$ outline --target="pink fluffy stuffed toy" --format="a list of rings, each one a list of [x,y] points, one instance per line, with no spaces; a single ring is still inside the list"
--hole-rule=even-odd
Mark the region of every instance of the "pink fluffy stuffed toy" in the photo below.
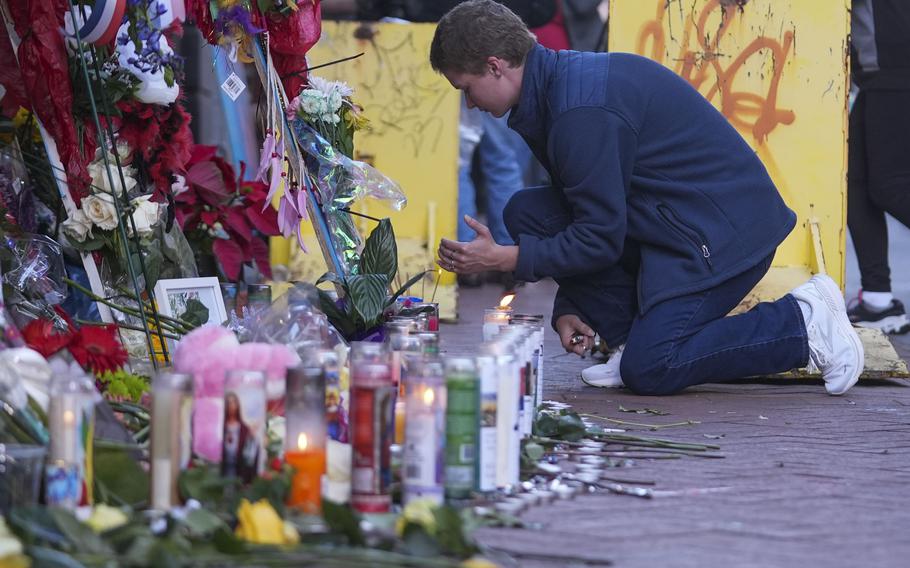
[[[193,451],[205,459],[216,463],[221,461],[222,442],[224,381],[227,371],[233,369],[262,371],[267,377],[267,396],[270,401],[279,400],[284,396],[286,370],[301,363],[299,356],[286,345],[257,343],[240,344],[233,332],[217,325],[205,325],[188,334],[178,343],[174,356],[175,371],[192,374],[194,378]]]

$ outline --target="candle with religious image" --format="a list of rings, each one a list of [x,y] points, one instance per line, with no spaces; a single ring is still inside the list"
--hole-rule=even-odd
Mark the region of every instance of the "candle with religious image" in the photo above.
[[[396,388],[392,381],[388,351],[382,343],[354,342],[351,346],[351,396],[352,484],[351,505],[360,512],[388,512],[391,507],[391,446],[393,439],[393,408]]]
[[[325,417],[327,425],[327,437],[345,443],[349,442],[349,426],[346,406],[348,397],[341,384],[341,367],[338,353],[333,349],[319,349],[316,353],[317,360],[322,367],[325,379]]]
[[[303,365],[287,370],[285,461],[295,469],[288,500],[289,505],[310,514],[321,513],[323,480],[326,472],[326,376],[317,351],[304,354]]]
[[[407,370],[407,384],[405,430],[402,479],[404,505],[418,499],[427,499],[440,504],[444,501],[444,487],[447,391],[441,361],[435,358],[426,357],[419,360],[411,361]]]
[[[92,473],[89,461],[93,451],[94,417],[94,406],[97,395],[93,381],[79,370],[71,370],[55,377],[51,384],[51,393],[48,414],[50,442],[46,467],[46,505],[72,509],[92,502]]]
[[[226,373],[224,400],[224,411],[221,471],[225,477],[238,477],[244,483],[251,483],[264,469],[266,454],[265,446],[266,426],[266,401],[265,376],[261,371],[243,370],[231,370]]]
[[[151,455],[150,508],[157,510],[166,511],[180,504],[177,481],[180,473],[189,466],[192,455],[191,448],[191,425],[193,402],[193,378],[188,374],[161,372],[155,377],[152,384],[151,427]]]
[[[397,395],[395,399],[394,416],[394,443],[400,446],[404,443],[404,430],[406,401],[405,394],[406,387],[405,382],[406,371],[409,359],[421,354],[424,345],[419,336],[399,333],[393,333],[390,337],[389,345],[391,350],[390,355],[393,381],[397,389]]]

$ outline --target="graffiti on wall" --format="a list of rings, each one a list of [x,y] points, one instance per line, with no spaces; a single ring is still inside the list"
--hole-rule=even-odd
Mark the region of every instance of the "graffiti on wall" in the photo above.
[[[681,0],[657,0],[655,17],[641,25],[635,52],[662,63],[685,79],[711,101],[741,133],[750,133],[756,145],[762,145],[778,126],[792,124],[797,118],[793,111],[779,106],[778,95],[782,76],[795,49],[795,31],[781,26],[776,37],[768,35],[765,29],[759,29],[742,47],[724,39],[732,35],[731,28],[737,17],[747,9],[748,0],[710,0],[699,9]],[[760,82],[749,79],[756,73]],[[668,13],[678,9],[678,14]]]

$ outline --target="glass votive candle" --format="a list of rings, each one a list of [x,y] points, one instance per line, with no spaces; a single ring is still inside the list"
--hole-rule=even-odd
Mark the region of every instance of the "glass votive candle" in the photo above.
[[[416,499],[428,499],[439,504],[444,501],[444,481],[446,430],[446,385],[440,362],[425,358],[410,365],[407,372],[407,388],[402,480],[403,490],[403,501],[405,505]]]
[[[243,370],[231,370],[226,373],[224,400],[224,412],[221,467],[223,475],[227,477],[239,477],[243,483],[251,483],[264,469],[265,462],[266,406],[265,376],[261,371]]]
[[[287,370],[285,461],[295,469],[287,504],[310,514],[319,514],[321,510],[323,480],[326,470],[326,378],[323,368],[314,357],[305,357],[306,364]]]
[[[490,341],[500,333],[500,327],[509,325],[511,318],[512,308],[507,306],[499,306],[492,308],[487,308],[484,310],[483,325],[483,342]]]
[[[393,383],[388,352],[382,343],[354,342],[351,346],[351,397],[352,481],[351,504],[359,512],[389,512],[391,505],[391,446],[393,439],[393,408],[396,388]]]
[[[151,423],[151,458],[150,507],[155,510],[166,511],[180,503],[177,483],[180,472],[189,466],[192,454],[192,445],[193,377],[188,374],[163,372],[155,376],[152,386]]]

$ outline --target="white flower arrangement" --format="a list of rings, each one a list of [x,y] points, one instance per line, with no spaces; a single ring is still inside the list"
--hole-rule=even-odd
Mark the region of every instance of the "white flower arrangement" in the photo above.
[[[112,176],[108,176],[104,158],[98,158],[87,167],[92,180],[91,184],[92,194],[82,199],[81,208],[75,210],[67,220],[63,222],[61,228],[64,234],[72,241],[83,243],[94,238],[93,228],[109,231],[116,230],[121,221],[114,200],[125,192],[132,192],[138,185],[135,168],[128,166],[122,166],[122,176],[116,171],[114,155],[108,154],[107,161],[111,168]],[[126,227],[129,236],[133,236],[133,225],[140,238],[151,235],[160,218],[160,205],[150,201],[150,196],[143,195],[130,200],[131,221]],[[121,164],[129,158],[127,146],[118,144],[116,149],[120,157]]]

